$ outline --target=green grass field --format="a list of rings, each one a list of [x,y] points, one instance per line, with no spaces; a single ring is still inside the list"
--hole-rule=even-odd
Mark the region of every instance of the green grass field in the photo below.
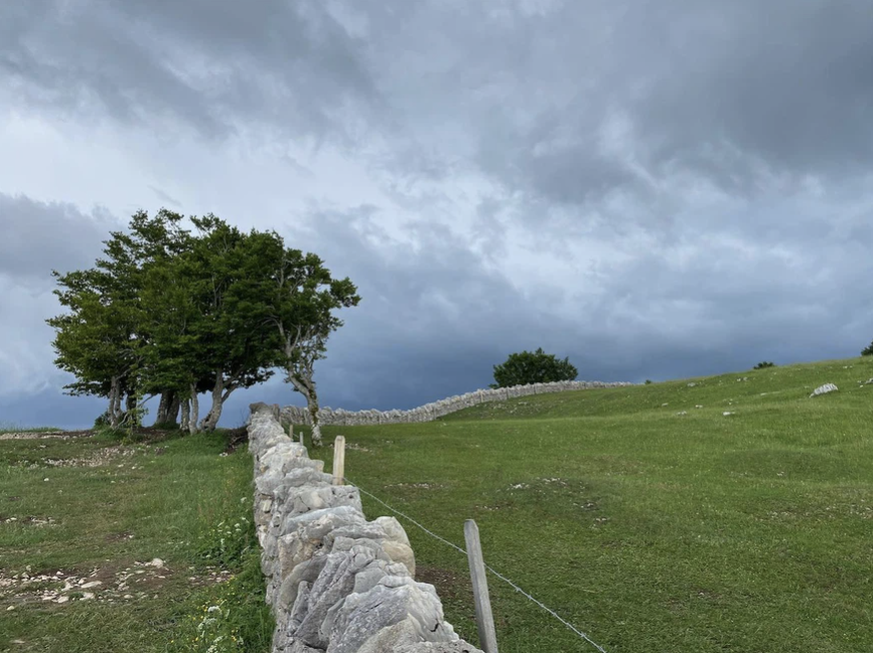
[[[148,442],[124,444],[109,436],[0,439],[0,651],[84,653],[207,651],[217,637],[226,636],[214,651],[269,651],[272,622],[263,601],[263,587],[251,518],[251,457],[244,449],[224,456],[226,433],[185,437],[158,437]],[[217,619],[202,626],[207,617]],[[39,429],[25,435],[38,436]]]
[[[873,641],[873,385],[858,385],[873,376],[873,358],[858,358],[617,389],[577,391],[481,405],[430,424],[327,428],[326,435],[347,435],[346,475],[364,488],[463,547],[463,520],[474,517],[480,528],[486,562],[572,622],[611,652],[776,652],[870,653]],[[595,651],[557,621],[495,578],[489,580],[501,652]],[[451,621],[466,639],[477,641],[465,557],[405,522],[420,568],[419,579],[436,583]],[[809,399],[812,389],[829,381],[839,385],[839,392]],[[368,517],[386,513],[385,508],[364,496]]]
[[[869,653],[873,648],[873,385],[859,385],[873,376],[873,358],[776,368],[643,386],[545,395],[482,405],[429,424],[325,428],[326,435],[347,435],[346,475],[363,487],[463,547],[463,520],[478,520],[486,561],[590,635],[610,652]],[[228,438],[224,433],[123,444],[108,436],[58,438],[32,433],[33,439],[0,439],[0,651],[114,652],[119,651],[268,651],[271,630],[250,522],[251,458],[243,449],[222,457]],[[557,621],[495,578],[489,580],[501,652],[595,651]],[[465,639],[477,641],[466,558],[401,519],[414,545],[421,580],[438,586],[448,618]],[[826,381],[838,384],[839,392],[809,399],[809,392]],[[368,517],[388,514],[385,508],[364,495]],[[310,452],[331,464],[329,447]]]

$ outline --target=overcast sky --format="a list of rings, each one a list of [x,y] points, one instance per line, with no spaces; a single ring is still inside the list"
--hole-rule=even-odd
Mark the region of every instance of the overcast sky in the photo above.
[[[873,14],[869,1],[740,0],[714,3],[697,0],[438,1],[240,0],[30,0],[0,4],[0,422],[89,426],[104,401],[65,397],[60,388],[71,380],[53,367],[52,333],[43,320],[59,312],[50,273],[91,266],[110,230],[123,228],[133,211],[165,208],[196,215],[211,212],[243,228],[276,229],[289,245],[319,254],[335,275],[352,277],[363,299],[358,307],[341,311],[347,325],[332,337],[316,375],[323,405],[349,408],[405,408],[487,386],[494,366],[515,350],[543,348],[575,363],[581,380],[656,380],[748,369],[763,359],[782,363],[854,356],[873,339]],[[222,424],[241,424],[250,401],[303,403],[290,387],[278,381],[232,396]]]

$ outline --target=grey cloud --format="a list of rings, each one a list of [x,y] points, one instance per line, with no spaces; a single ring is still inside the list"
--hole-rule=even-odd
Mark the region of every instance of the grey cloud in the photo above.
[[[148,185],[149,189],[154,193],[156,197],[162,201],[174,207],[179,208],[182,206],[180,202],[164,191],[152,185]]]
[[[97,210],[90,216],[82,213],[73,205],[54,202],[45,203],[22,196],[10,196],[0,192],[0,274],[5,274],[14,281],[25,283],[43,288],[55,285],[50,273],[54,269],[63,272],[91,266],[101,250],[101,242],[109,237],[109,231],[120,228],[120,224],[103,211]]]
[[[156,2],[138,1],[113,4],[35,2],[25,11],[12,3],[2,9],[6,32],[0,48],[0,68],[34,107],[51,106],[86,117],[105,112],[119,120],[173,130],[173,119],[207,136],[221,136],[260,126],[296,136],[360,147],[393,178],[445,179],[461,160],[474,160],[485,174],[506,185],[559,204],[593,206],[616,191],[648,201],[666,191],[657,185],[682,173],[704,178],[730,194],[754,195],[781,177],[790,186],[807,174],[835,181],[867,172],[873,153],[870,108],[873,104],[873,17],[865,0],[703,4],[686,0],[667,3],[599,2],[548,3],[534,12],[519,3],[458,5],[431,2],[319,3]],[[374,135],[381,146],[364,147]]]
[[[83,3],[36,2],[32,11],[5,4],[0,13],[9,38],[0,41],[0,73],[34,109],[48,108],[89,121],[104,114],[124,123],[142,124],[172,133],[180,123],[207,137],[223,137],[256,120],[291,134],[328,138],[357,138],[349,119],[367,114],[375,121],[379,114],[368,110],[371,104],[378,104],[378,93],[361,61],[365,52],[363,44],[349,34],[321,2],[288,3],[275,0],[248,5],[229,1],[221,2],[165,2]]]
[[[488,271],[465,243],[438,226],[419,226],[389,235],[375,226],[376,208],[357,211],[312,214],[305,222],[307,229],[292,229],[297,246],[319,252],[337,275],[351,277],[359,286],[362,304],[343,313],[347,325],[332,337],[328,354],[317,372],[325,406],[403,408],[481,387],[491,382],[491,367],[512,352],[539,346],[571,359],[584,379],[641,381],[746,370],[763,359],[786,363],[857,355],[873,328],[873,289],[869,289],[870,245],[853,241],[854,230],[805,215],[768,213],[770,226],[791,224],[791,218],[820,226],[820,241],[815,249],[802,239],[787,239],[780,250],[771,243],[741,240],[731,229],[710,224],[700,232],[680,223],[681,239],[664,247],[638,249],[632,260],[602,263],[597,274],[568,273],[559,286],[520,293],[498,274]]]
[[[43,426],[64,429],[82,429],[91,427],[96,417],[105,410],[105,401],[99,398],[87,397],[71,397],[63,394],[58,389],[46,389],[39,392],[24,396],[0,397],[0,431],[5,426],[23,426],[32,427]]]
[[[285,239],[303,249],[318,252],[335,276],[348,276],[357,284],[362,300],[359,306],[339,312],[346,324],[329,341],[328,358],[320,363],[316,375],[323,405],[363,408],[404,408],[486,386],[492,381],[492,366],[514,351],[542,346],[582,363],[582,373],[606,380],[620,380],[606,353],[598,357],[595,341],[603,345],[607,339],[595,333],[590,316],[579,323],[551,312],[548,288],[527,297],[500,275],[487,269],[466,243],[439,225],[410,225],[401,232],[390,234],[376,226],[373,206],[343,212],[315,212],[288,229],[292,234]]]
[[[521,16],[517,7],[495,18],[492,4],[467,6],[462,20],[454,6],[417,4],[403,13],[403,21],[375,23],[382,58],[402,50],[407,54],[395,77],[384,75],[395,103],[421,141],[441,150],[446,158],[469,149],[484,172],[507,186],[553,202],[595,208],[608,194],[618,192],[648,201],[676,190],[660,186],[681,174],[706,180],[730,195],[754,196],[780,182],[793,193],[806,174],[834,182],[868,173],[873,155],[873,132],[870,127],[873,102],[873,15],[865,1],[795,3],[785,0],[763,3],[563,3],[537,17]]]

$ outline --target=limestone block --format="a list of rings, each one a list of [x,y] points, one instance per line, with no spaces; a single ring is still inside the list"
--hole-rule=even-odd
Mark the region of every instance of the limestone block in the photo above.
[[[298,586],[297,594],[292,608],[289,613],[286,625],[288,632],[292,633],[296,632],[306,615],[310,598],[312,583],[305,581],[301,581]]]
[[[457,636],[449,624],[443,620],[442,608],[433,586],[413,581],[409,576],[386,576],[374,587],[362,594],[350,594],[334,612],[327,653],[354,653],[379,631],[409,618],[419,641],[447,642],[456,640]]]
[[[290,494],[283,505],[282,512],[286,520],[296,517],[302,514],[328,508],[343,506],[349,506],[362,513],[361,501],[357,488],[350,486],[331,486],[305,485],[297,489],[294,493]],[[282,534],[290,532],[291,528],[284,524]]]
[[[305,645],[302,641],[297,640],[290,643],[281,653],[324,653],[321,649],[315,649]],[[280,653],[280,652],[274,649],[274,653]]]
[[[402,644],[394,649],[389,649],[394,653],[483,653],[481,650],[462,640],[453,642],[443,643],[421,642],[413,644]],[[363,649],[358,653],[364,653]]]
[[[278,554],[280,574],[283,579],[300,563],[311,558],[316,552],[324,546],[324,541],[327,536],[338,529],[352,525],[366,523],[363,516],[355,511],[339,511],[334,509],[323,513],[314,519],[304,521],[299,519],[292,522],[297,528],[279,538],[278,545]]]
[[[810,398],[831,392],[838,391],[838,387],[834,384],[830,383],[825,384],[817,388],[811,393]]]
[[[415,561],[414,554],[405,531],[396,519],[392,517],[381,517],[371,522],[340,527],[325,537],[325,546],[333,547],[333,539],[343,537],[353,539],[371,539],[379,542],[391,561],[404,564],[410,576],[415,576]]]
[[[371,637],[358,649],[357,653],[392,653],[400,646],[413,644],[419,642],[416,632],[416,627],[412,618],[409,617],[399,622],[381,630]]]
[[[330,609],[351,594],[355,584],[355,575],[377,561],[376,552],[373,547],[357,545],[350,550],[328,554],[325,566],[310,590],[309,609],[295,635],[311,646],[327,648],[330,629],[323,630],[322,625]]]
[[[278,585],[277,589],[273,592],[272,601],[268,599],[269,603],[282,609],[288,609],[296,603],[301,583],[306,582],[311,584],[315,582],[325,565],[328,556],[316,556],[297,565]]]

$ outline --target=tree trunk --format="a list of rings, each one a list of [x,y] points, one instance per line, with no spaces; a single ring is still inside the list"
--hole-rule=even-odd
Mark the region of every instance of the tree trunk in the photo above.
[[[160,425],[166,423],[168,419],[168,415],[173,393],[170,391],[166,391],[161,394],[161,396],[154,425]]]
[[[122,392],[120,387],[116,389],[114,405],[113,410],[113,416],[114,428],[118,428],[120,426],[121,420],[123,416],[123,412],[121,408],[122,402]]]
[[[190,404],[189,400],[186,399],[181,402],[181,419],[180,428],[183,432],[189,430]]]
[[[171,395],[171,400],[168,412],[167,413],[166,423],[172,426],[176,426],[178,422],[178,418],[180,410],[181,401],[177,393],[173,392]]]
[[[162,393],[154,425],[176,426],[180,407],[180,401],[176,392],[169,390]]]
[[[138,399],[135,392],[127,393],[126,400],[126,405],[122,420],[129,428],[132,428],[141,426],[141,420],[140,420]]]
[[[200,425],[201,430],[211,431],[215,429],[220,418],[224,400],[227,398],[223,396],[224,390],[224,382],[222,374],[219,371],[216,375],[215,385],[212,390],[212,403],[209,411],[202,421]]]
[[[111,386],[109,396],[109,406],[107,412],[110,428],[114,429],[118,428],[119,419],[118,412],[118,408],[120,392],[118,377],[112,377],[111,382]]]
[[[198,429],[199,407],[199,402],[196,387],[193,383],[191,389],[191,399],[190,401],[191,405],[189,415],[189,430],[191,434],[197,433]]]
[[[306,400],[312,428],[311,434],[313,447],[320,447],[323,445],[318,415],[319,409],[317,396],[314,382],[310,379],[299,376],[289,373],[289,379],[294,386],[296,390],[302,394]],[[301,443],[302,441],[302,432],[301,434]]]
[[[317,400],[315,399],[308,401],[308,407],[312,423],[312,430],[311,435],[313,447],[321,447],[323,444],[318,415],[318,407]]]

